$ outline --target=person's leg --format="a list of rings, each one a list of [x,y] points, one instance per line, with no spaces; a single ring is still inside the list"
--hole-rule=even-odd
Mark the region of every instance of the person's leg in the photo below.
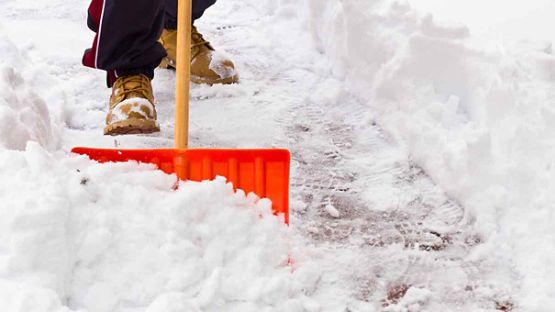
[[[92,0],[89,10],[88,25],[96,34],[92,48],[85,51],[83,62],[84,66],[105,70],[108,74],[108,85],[112,89],[104,134],[113,135],[158,132],[159,127],[156,121],[156,113],[151,83],[155,69],[166,54],[165,50],[158,41],[164,27],[165,5],[165,0]]]
[[[165,0],[166,8],[166,12],[165,29],[177,30],[177,0]],[[192,17],[194,21],[200,18],[208,8],[216,3],[216,0],[192,0]]]
[[[164,49],[158,41],[163,29],[165,12],[165,0],[93,0],[89,8],[88,24],[89,28],[97,33],[92,48],[86,51],[83,58],[83,64],[89,67],[101,69],[108,72],[108,86],[112,85],[117,77],[138,74],[143,74],[152,79],[154,70],[166,54]]]

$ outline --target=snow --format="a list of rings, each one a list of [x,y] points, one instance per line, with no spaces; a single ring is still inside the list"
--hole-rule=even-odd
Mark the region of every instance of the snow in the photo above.
[[[485,241],[480,252],[474,252],[473,261],[486,260],[508,269],[516,277],[511,280],[513,296],[524,311],[542,311],[555,304],[550,280],[555,279],[551,264],[555,250],[551,229],[555,221],[552,211],[554,181],[553,162],[554,157],[553,124],[553,55],[546,24],[537,22],[548,18],[552,2],[510,3],[497,1],[472,5],[421,0],[415,6],[443,14],[443,24],[435,22],[433,16],[420,13],[407,4],[369,3],[340,1],[330,2],[312,2],[301,18],[310,27],[319,49],[332,59],[337,75],[346,80],[353,91],[363,96],[378,113],[379,123],[407,146],[413,159],[442,187],[467,209],[466,219],[473,221]],[[459,23],[467,21],[482,39],[492,33],[479,28],[489,24],[497,37],[489,37],[491,44],[481,47],[469,38],[469,30]]]
[[[196,24],[216,48],[234,61],[242,83],[231,86],[192,86],[191,141],[194,146],[221,147],[288,147],[293,153],[290,228],[270,214],[270,202],[247,194],[235,193],[223,179],[198,183],[184,182],[175,190],[175,177],[135,163],[101,165],[67,152],[72,146],[155,148],[172,146],[174,72],[157,70],[154,85],[161,134],[148,136],[102,137],[109,94],[103,74],[80,66],[80,56],[93,38],[85,24],[87,0],[70,5],[60,0],[39,3],[22,0],[0,2],[0,198],[0,307],[2,311],[100,311],[453,311],[550,311],[555,302],[552,261],[555,256],[553,228],[554,174],[553,108],[555,59],[549,29],[551,1],[537,0],[520,3],[470,1],[446,5],[446,1],[416,0],[410,2],[346,0],[322,1],[221,0]]]
[[[220,51],[214,51],[210,60],[209,69],[213,71],[222,79],[230,78],[236,76],[237,74],[236,70],[222,65],[225,60],[231,59],[231,57]]]
[[[23,75],[27,74],[28,70],[25,66],[27,59],[23,52],[22,54],[8,37],[0,33],[0,51],[2,51],[2,57],[0,60],[0,132],[3,134],[0,138],[0,147],[11,149],[24,149],[26,142],[30,140],[40,142],[44,146],[53,149],[58,144],[56,134],[56,126],[52,123],[50,115],[44,99],[35,93],[32,86],[28,83]]]
[[[60,160],[48,153],[35,143],[30,143],[25,151],[5,151],[1,153],[2,163],[12,163],[10,167],[2,167],[2,176],[12,176],[10,180],[3,179],[0,186],[4,195],[1,216],[1,275],[14,285],[7,287],[10,291],[0,293],[0,307],[14,307],[34,297],[42,302],[40,311],[61,311],[60,301],[75,310],[98,311],[165,311],[165,306],[191,306],[200,311],[217,311],[226,308],[243,311],[257,311],[266,305],[282,311],[289,305],[303,305],[306,300],[303,289],[310,288],[319,274],[309,265],[297,268],[288,264],[291,257],[299,264],[304,263],[302,254],[297,252],[291,232],[283,222],[272,215],[270,202],[240,193],[234,193],[232,187],[221,178],[211,182],[184,182],[174,191],[175,177],[163,174],[149,165],[123,164],[96,164],[82,157],[71,157]],[[17,311],[32,311],[29,307]]]
[[[114,107],[112,111],[112,116],[111,123],[126,120],[130,113],[134,113],[143,116],[146,120],[154,118],[155,114],[155,110],[154,106],[148,99],[140,98],[130,98],[121,102]]]
[[[325,208],[329,215],[335,218],[339,218],[340,216],[340,212],[331,204],[327,204]]]
[[[541,40],[551,40],[555,39],[552,33],[546,30],[555,26],[551,13],[555,8],[555,2],[548,0],[536,0],[529,2],[490,0],[486,2],[474,0],[448,3],[440,0],[411,0],[411,5],[425,12],[429,12],[442,21],[450,23],[454,22],[468,26],[471,30],[474,36],[480,36],[496,42],[511,38]]]

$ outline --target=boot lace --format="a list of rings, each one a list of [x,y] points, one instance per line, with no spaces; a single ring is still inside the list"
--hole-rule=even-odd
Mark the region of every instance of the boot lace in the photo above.
[[[191,49],[195,50],[194,55],[196,55],[200,51],[199,47],[203,46],[207,46],[206,47],[211,50],[215,50],[211,46],[209,41],[205,40],[202,34],[198,32],[197,28],[194,26],[192,26],[192,32]]]
[[[116,89],[116,96],[126,99],[133,96],[137,94],[146,99],[150,99],[150,93],[151,93],[149,85],[150,79],[144,75],[136,75],[121,77],[117,80],[114,86]]]

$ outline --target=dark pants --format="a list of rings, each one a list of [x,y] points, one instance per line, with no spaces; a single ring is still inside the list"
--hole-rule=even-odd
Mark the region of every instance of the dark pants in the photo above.
[[[88,27],[96,33],[92,48],[86,50],[83,59],[83,65],[90,67],[105,70],[108,75],[108,86],[111,86],[117,77],[138,74],[144,74],[152,79],[154,75],[154,70],[166,54],[164,49],[158,40],[164,28],[177,29],[177,0],[92,0],[88,13]],[[214,4],[217,0],[192,0],[193,10],[193,20],[200,18],[206,9]]]

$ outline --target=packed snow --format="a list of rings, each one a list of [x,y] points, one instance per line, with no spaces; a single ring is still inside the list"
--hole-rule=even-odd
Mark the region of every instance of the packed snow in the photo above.
[[[243,192],[234,193],[225,180],[177,183],[176,177],[137,163],[99,164],[68,152],[74,146],[153,148],[172,146],[174,72],[157,69],[154,87],[162,134],[113,138],[101,136],[109,95],[103,74],[80,66],[81,54],[93,38],[85,25],[87,2],[14,0],[0,2],[0,265],[0,310],[21,312],[248,311],[551,311],[555,304],[553,259],[555,255],[554,217],[555,185],[554,97],[555,59],[549,30],[551,1],[535,0],[520,4],[497,1],[445,5],[445,1],[279,0],[219,0],[196,25],[209,41],[235,62],[242,83],[230,86],[191,86],[191,141],[194,146],[221,147],[287,147],[292,153],[291,227],[271,214],[271,202]]]

